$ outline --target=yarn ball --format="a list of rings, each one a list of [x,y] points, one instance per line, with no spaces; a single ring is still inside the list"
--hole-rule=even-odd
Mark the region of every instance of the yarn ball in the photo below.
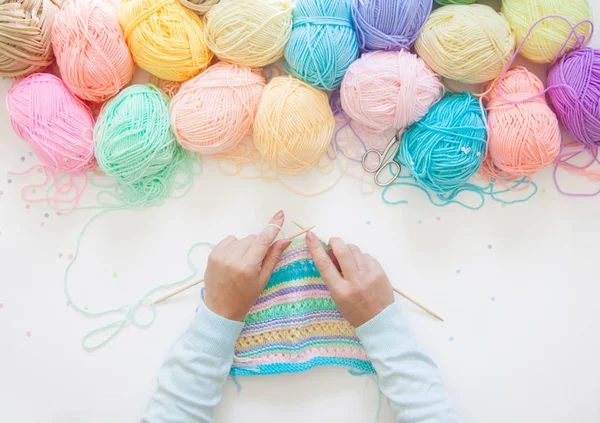
[[[99,166],[107,175],[115,177],[118,183],[117,198],[129,204],[147,203],[164,198],[170,194],[181,151],[171,130],[169,118],[169,101],[165,94],[153,85],[147,84],[137,84],[125,89],[104,106],[94,130],[96,156]]]
[[[314,165],[326,151],[332,138],[335,125],[335,120],[325,93],[291,76],[281,76],[271,80],[265,87],[254,125],[254,144],[265,161],[276,166],[277,170],[290,175],[301,173]]]
[[[200,14],[205,14],[213,6],[219,2],[219,0],[180,0],[183,5],[188,8]]]
[[[71,93],[63,81],[54,75],[43,73],[36,73],[25,78],[14,85],[6,95],[6,104],[12,126],[19,137],[26,141],[43,166],[57,173],[78,173],[94,165],[94,151],[93,138],[94,119],[91,111],[85,104]]]
[[[559,120],[576,140],[590,147],[600,147],[600,49],[585,48],[571,52],[558,61],[550,70],[548,76],[549,97]]]
[[[179,91],[172,99],[170,109],[172,128],[180,145],[186,149],[204,154],[213,154],[225,151],[234,147],[246,136],[250,133],[266,81],[260,72],[250,68],[224,62],[219,62],[183,85]]]
[[[276,61],[283,56],[285,46],[290,36],[292,25],[292,7],[289,0],[229,0],[213,6],[206,15],[206,42],[219,59],[251,67],[263,67]]]
[[[208,48],[204,40],[204,24],[202,19],[192,11],[182,6],[179,0],[121,0],[119,11],[119,20],[124,32],[125,39],[135,62],[139,67],[164,80],[179,81],[184,81],[192,78],[208,67],[214,55]]]
[[[488,6],[475,4],[471,5],[451,5],[442,7],[434,11],[423,28],[415,44],[415,49],[417,53],[434,71],[447,78],[465,83],[476,84],[492,80],[499,76],[511,59],[514,52],[515,42],[509,25],[505,18]]]
[[[431,12],[432,0],[352,0],[352,12],[359,45],[361,51],[394,50],[409,49],[414,43]]]
[[[521,55],[534,62],[543,64],[552,62],[560,53],[564,53],[573,49],[577,41],[568,23],[560,19],[546,19],[536,25],[529,36],[527,35],[534,24],[541,19],[550,15],[563,17],[574,26],[584,20],[592,20],[592,10],[587,0],[503,0],[501,11],[508,21],[519,45],[527,37],[525,42],[520,51]],[[582,24],[576,30],[577,36],[581,39],[590,37],[592,30],[592,24]],[[566,48],[562,48],[569,37]]]
[[[424,118],[407,130],[403,137],[398,156],[399,161],[405,165],[420,185],[442,197],[452,195],[470,179],[478,170],[485,154],[487,134],[485,121],[478,100],[466,91],[462,93],[447,93],[444,98],[434,105]]]
[[[0,77],[21,77],[41,70],[50,65],[54,59],[51,47],[51,30],[55,16],[59,9],[52,0],[2,0],[0,8],[0,20],[2,27],[0,41]]]
[[[122,30],[118,21],[116,8],[105,0],[92,0],[88,1],[68,0],[56,16],[52,31],[52,46],[62,78],[71,91],[81,99],[94,102],[102,102],[115,95],[132,79],[134,68],[133,61],[124,39]]]
[[[294,10],[293,21],[293,29],[285,50],[285,62],[284,66],[287,72],[318,88],[331,91],[339,87],[346,71],[351,64],[357,59],[359,54],[357,41],[352,22],[350,5],[347,0],[299,0]]]
[[[441,5],[464,4],[471,4],[476,2],[478,0],[436,0],[437,3]]]
[[[553,162],[560,152],[561,144],[561,134],[557,118],[548,105],[543,95],[535,97],[544,90],[544,85],[538,77],[523,67],[516,67],[509,70],[502,78],[500,83],[494,83],[487,97],[488,125],[489,136],[488,141],[488,147],[489,159],[492,165],[510,175],[525,176],[535,173]],[[531,99],[523,102],[517,102],[527,99]]]
[[[359,123],[379,132],[383,132],[392,129],[398,130],[409,126],[423,117],[434,103],[438,101],[443,96],[444,88],[438,75],[429,69],[422,59],[406,50],[389,52],[379,51],[365,54],[358,60],[351,65],[345,77],[340,91],[342,107],[348,116]]]

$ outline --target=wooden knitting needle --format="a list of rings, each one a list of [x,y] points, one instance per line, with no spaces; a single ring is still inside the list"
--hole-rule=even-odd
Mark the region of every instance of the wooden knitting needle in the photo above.
[[[291,240],[301,235],[306,233],[311,230],[315,228],[315,226],[312,226],[312,227],[304,229],[303,227],[301,231],[296,234],[287,238],[290,240]]]
[[[395,292],[407,300],[428,313],[432,316],[441,321],[444,322],[444,319],[434,312],[426,307],[415,300],[411,298],[399,290],[394,287],[392,287]],[[295,225],[304,230],[305,228],[301,225],[295,221],[292,221]],[[308,229],[309,230],[313,228]]]

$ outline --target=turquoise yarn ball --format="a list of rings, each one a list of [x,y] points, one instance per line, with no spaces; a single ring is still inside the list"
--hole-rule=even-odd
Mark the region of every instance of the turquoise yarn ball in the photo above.
[[[356,35],[352,24],[351,7],[347,0],[299,0],[295,8],[293,16],[293,27],[290,38],[285,49],[285,60],[284,67],[286,71],[307,83],[320,89],[331,91],[339,87],[347,69],[358,57],[359,53]]]
[[[433,106],[423,119],[413,125],[404,135],[398,155],[397,160],[409,169],[417,183],[444,199],[451,198],[479,169],[486,152],[487,133],[484,114],[477,99],[466,91],[462,93],[448,93],[437,103]]]
[[[187,158],[177,142],[171,129],[169,115],[169,101],[165,94],[153,85],[147,84],[139,84],[126,88],[104,105],[94,129],[95,151],[98,164],[104,173],[118,179],[114,196],[123,203],[134,206],[142,206],[168,197],[174,187],[178,165]]]

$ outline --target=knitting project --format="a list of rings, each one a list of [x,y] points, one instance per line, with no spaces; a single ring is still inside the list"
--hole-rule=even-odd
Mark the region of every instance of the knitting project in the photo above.
[[[263,292],[246,317],[244,327],[236,343],[234,362],[230,372],[231,376],[244,375],[295,373],[305,371],[318,366],[338,366],[347,367],[352,374],[374,374],[375,372],[353,328],[342,316],[335,304],[311,257],[304,240],[294,240],[284,253]]]

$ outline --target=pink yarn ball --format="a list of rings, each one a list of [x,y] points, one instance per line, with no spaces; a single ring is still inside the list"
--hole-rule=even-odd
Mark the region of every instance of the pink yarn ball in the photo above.
[[[433,104],[440,100],[444,93],[444,88],[438,75],[428,68],[424,61],[417,56],[405,50],[399,51],[377,51],[365,54],[351,65],[343,80],[341,88],[341,100],[343,109],[350,118],[374,130],[381,132],[393,129],[397,130],[408,127],[422,118],[426,114]]]
[[[134,63],[126,44],[122,30],[119,24],[115,5],[105,0],[96,0],[82,1],[68,0],[56,16],[52,29],[52,45],[61,76],[71,91],[81,99],[96,102],[102,102],[116,95],[133,77]]]
[[[56,173],[78,173],[94,165],[93,137],[94,121],[91,111],[84,103],[73,95],[62,80],[50,74],[38,73],[30,76],[13,85],[6,97],[6,103],[11,123],[18,136],[27,142],[42,164]]]
[[[173,131],[180,145],[186,149],[204,154],[213,154],[232,149],[251,132],[264,87],[266,82],[260,71],[231,63],[219,62],[184,84],[171,101],[171,122]]]

